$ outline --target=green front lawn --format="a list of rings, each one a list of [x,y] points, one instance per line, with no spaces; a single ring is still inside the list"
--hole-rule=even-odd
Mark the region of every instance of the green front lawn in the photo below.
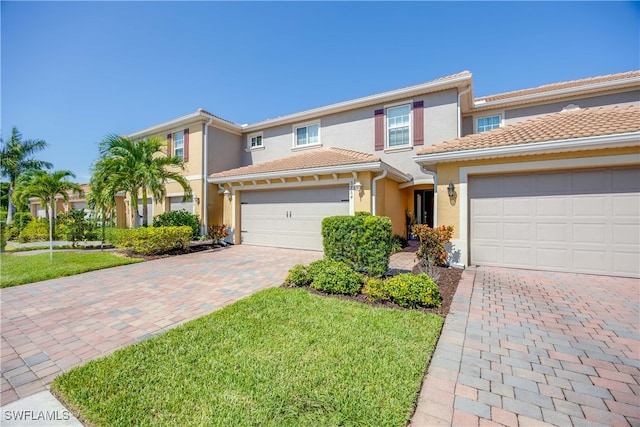
[[[54,252],[52,262],[48,253],[20,256],[8,254],[0,254],[0,288],[8,287],[82,273],[84,272],[138,262],[142,260],[123,257],[109,253],[95,251],[97,252]]]
[[[405,426],[413,413],[422,378],[440,332],[443,320],[438,316],[421,312],[377,308],[354,302],[314,295],[303,289],[272,288],[258,293],[223,309],[73,370],[55,379],[52,390],[85,420],[94,425],[254,425],[287,426],[372,425]]]

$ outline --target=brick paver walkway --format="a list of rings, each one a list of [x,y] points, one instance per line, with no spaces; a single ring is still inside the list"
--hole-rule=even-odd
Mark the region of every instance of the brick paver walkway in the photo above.
[[[475,272],[465,271],[421,391],[417,409],[412,422],[412,426],[455,425],[557,425],[564,426],[593,425],[640,426],[640,355],[639,308],[640,280],[599,276],[481,267]]]
[[[55,376],[71,368],[215,310],[264,288],[280,285],[290,267],[297,263],[308,263],[322,257],[321,252],[280,249],[241,245],[227,248],[96,271],[74,276],[14,287],[1,289],[1,404],[3,405],[46,389]]]

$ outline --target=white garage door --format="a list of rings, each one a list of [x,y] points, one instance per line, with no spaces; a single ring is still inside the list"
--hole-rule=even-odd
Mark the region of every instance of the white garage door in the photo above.
[[[321,223],[322,219],[329,216],[349,214],[348,187],[337,187],[314,189],[301,189],[245,192],[241,192],[241,236],[243,244],[317,250],[322,250]]]
[[[169,201],[170,203],[170,211],[177,211],[183,209],[189,213],[193,213],[193,201],[191,197],[183,201],[183,195],[178,197],[170,197]]]
[[[640,168],[597,169],[542,173],[469,177],[470,213],[470,259],[472,265],[489,265],[634,277],[640,277]]]

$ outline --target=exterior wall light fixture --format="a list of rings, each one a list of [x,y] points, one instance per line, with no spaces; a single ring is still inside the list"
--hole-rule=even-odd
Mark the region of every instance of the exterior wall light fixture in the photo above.
[[[231,201],[232,197],[231,192],[227,189],[225,189],[223,193],[226,198],[230,201]]]
[[[455,187],[453,182],[451,181],[450,181],[447,188],[448,190],[448,195],[450,198],[454,197],[455,193]]]
[[[358,194],[358,195],[362,196],[363,192],[362,184],[358,181],[353,184],[353,190],[357,192]]]

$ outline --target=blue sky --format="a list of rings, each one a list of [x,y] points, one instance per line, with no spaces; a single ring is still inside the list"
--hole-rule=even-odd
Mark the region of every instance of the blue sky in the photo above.
[[[88,182],[90,165],[97,157],[97,144],[105,135],[129,133],[196,111],[199,107],[236,123],[248,123],[423,82],[469,69],[473,74],[475,97],[561,81],[640,69],[640,2],[403,2],[260,3],[186,2],[1,2],[1,135],[6,139],[14,125],[28,138],[41,138],[51,145],[40,157],[53,163],[55,168],[75,171],[78,182]]]

